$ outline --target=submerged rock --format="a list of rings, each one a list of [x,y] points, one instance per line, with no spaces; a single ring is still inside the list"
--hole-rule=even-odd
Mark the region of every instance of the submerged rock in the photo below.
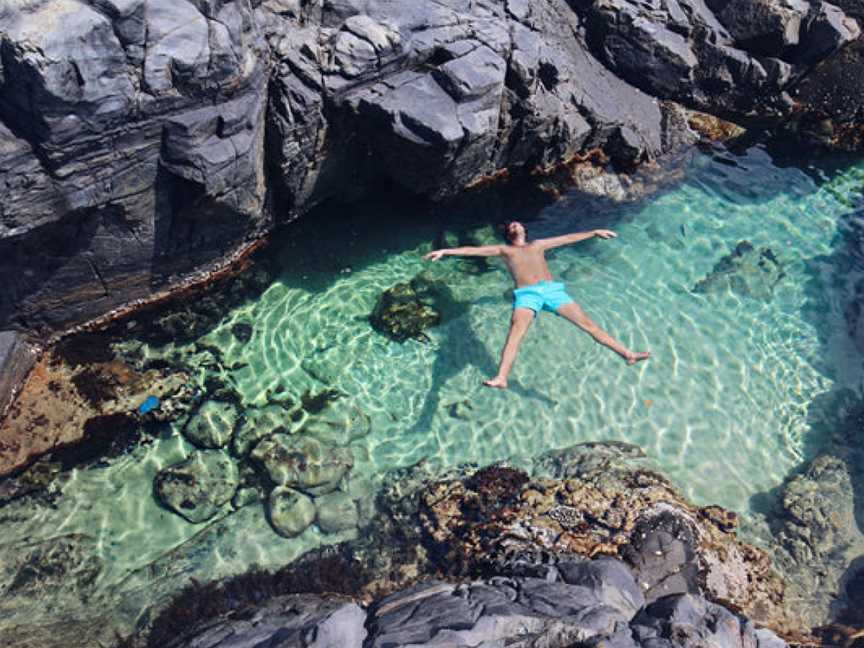
[[[277,405],[270,405],[262,408],[248,409],[244,410],[244,418],[232,440],[232,450],[238,457],[245,457],[258,442],[265,437],[275,433],[288,433],[291,428],[291,414],[282,407]]]
[[[327,444],[345,446],[368,435],[371,430],[371,420],[366,413],[347,399],[341,399],[330,403],[319,413],[309,417],[303,426],[301,433],[314,437]]]
[[[184,436],[191,442],[200,448],[209,449],[216,449],[224,447],[232,437],[239,416],[237,408],[234,404],[222,401],[210,400],[204,402],[186,424],[183,429]]]
[[[782,266],[770,248],[757,248],[748,241],[740,241],[732,253],[723,257],[714,267],[707,277],[697,282],[693,289],[694,293],[717,293],[729,290],[745,297],[750,297],[766,301],[771,300],[775,286],[786,276]]]
[[[317,524],[322,532],[331,534],[357,527],[359,519],[357,506],[349,494],[337,491],[314,499],[317,512]]]
[[[399,283],[383,292],[377,302],[370,319],[373,328],[397,341],[403,342],[409,339],[424,339],[425,335],[424,331],[440,322],[442,315],[432,307],[429,299],[421,297],[411,283]]]
[[[296,490],[283,486],[277,486],[270,494],[268,502],[268,512],[271,525],[277,533],[285,537],[290,538],[299,535],[312,524],[316,516],[316,510],[315,505],[310,497]]]
[[[239,469],[227,454],[219,451],[203,451],[196,453],[184,461],[160,471],[154,480],[154,491],[161,502],[169,509],[193,523],[205,522],[215,516],[223,506],[232,498],[239,484]]]
[[[856,520],[855,492],[850,471],[845,461],[835,455],[825,454],[813,460],[802,473],[790,479],[782,489],[777,516],[778,530],[776,534],[777,548],[775,557],[787,580],[790,593],[790,608],[809,626],[821,625],[833,617],[835,611],[844,601],[842,582],[847,573],[851,560],[864,552],[864,539]]]
[[[274,483],[298,489],[314,496],[326,494],[335,490],[343,478],[353,466],[354,461],[352,453],[346,448],[328,446],[316,439],[302,435],[289,436],[278,432],[262,440],[252,451],[250,456],[265,469]]]

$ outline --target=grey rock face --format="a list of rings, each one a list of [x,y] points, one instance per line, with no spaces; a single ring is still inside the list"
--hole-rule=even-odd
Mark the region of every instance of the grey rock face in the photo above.
[[[199,523],[211,519],[233,496],[239,483],[239,472],[236,465],[227,454],[219,451],[206,451],[197,453],[185,461],[160,471],[155,478],[154,489],[159,500],[169,509],[193,523]]]
[[[601,596],[588,588],[538,579],[501,580],[458,586],[437,582],[427,583],[383,599],[373,611],[370,623],[371,643],[375,648],[402,645],[431,646],[448,642],[452,645],[498,645],[494,642],[518,636],[525,638],[542,636],[553,641],[543,645],[564,646],[596,636],[611,633],[617,623],[627,623],[632,615],[605,604]]]
[[[781,502],[783,523],[776,536],[780,548],[776,553],[777,564],[787,576],[788,586],[794,590],[795,610],[808,626],[815,626],[830,618],[832,609],[836,607],[835,596],[843,589],[840,584],[851,558],[862,551],[864,540],[856,522],[854,492],[850,474],[845,462],[836,456],[825,454],[814,459],[803,473],[791,479],[783,489]]]
[[[355,603],[336,600],[326,600],[314,595],[300,594],[279,597],[262,606],[251,618],[222,621],[217,621],[197,629],[191,639],[172,642],[165,648],[256,648],[260,646],[289,646],[303,648],[361,648],[367,634],[364,625],[367,613]]]
[[[652,604],[640,613],[632,623],[633,635],[639,645],[692,647],[706,645],[722,646],[726,648],[745,648],[755,646],[770,646],[776,641],[786,645],[772,633],[763,633],[758,638],[753,624],[739,617],[720,605],[709,602],[698,596],[685,594],[665,597]]]
[[[0,44],[3,72],[0,76],[0,178],[13,189],[0,211],[0,273],[9,278],[0,289],[0,321],[32,329],[49,331],[93,316],[176,283],[181,275],[220,261],[249,235],[264,227],[263,139],[266,78],[265,44],[246,0],[205,3],[100,0],[89,4],[71,0],[46,3],[19,3],[5,6]],[[38,251],[39,265],[31,264]]]
[[[179,285],[195,272],[211,270],[273,226],[273,215],[289,219],[332,197],[352,199],[382,179],[429,198],[447,196],[499,172],[529,173],[599,148],[621,167],[657,157],[682,140],[666,99],[733,116],[788,116],[793,106],[788,90],[841,47],[859,37],[859,26],[834,5],[800,0],[651,0],[566,0],[409,3],[380,0],[299,1],[61,0],[6,4],[0,44],[0,180],[6,191],[0,210],[0,275],[0,326],[49,333]],[[825,74],[798,95],[799,108],[824,100],[826,84],[840,98],[859,91],[858,76]]]
[[[36,353],[26,342],[20,333],[13,331],[0,331],[0,418],[11,402],[14,391],[24,379],[36,361]]]

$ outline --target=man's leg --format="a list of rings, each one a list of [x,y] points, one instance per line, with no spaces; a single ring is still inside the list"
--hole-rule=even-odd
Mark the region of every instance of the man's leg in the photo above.
[[[531,324],[535,315],[534,311],[528,308],[518,307],[513,310],[510,328],[502,353],[497,374],[494,378],[484,381],[483,384],[490,387],[507,389],[507,378],[517,355],[518,348],[524,336]]]
[[[570,302],[559,307],[556,312],[576,325],[594,338],[596,342],[614,351],[626,360],[627,364],[632,365],[638,361],[645,360],[650,356],[650,352],[632,352],[601,329],[590,319],[580,306],[574,302]]]

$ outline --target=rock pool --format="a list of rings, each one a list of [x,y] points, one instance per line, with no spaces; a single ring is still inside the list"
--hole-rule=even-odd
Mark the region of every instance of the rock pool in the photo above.
[[[446,259],[431,265],[420,257],[435,245],[493,241],[497,235],[482,199],[449,215],[447,207],[413,210],[397,200],[324,210],[276,237],[265,254],[278,271],[260,295],[233,308],[204,336],[165,346],[130,338],[115,346],[130,362],[186,362],[192,382],[210,387],[198,412],[163,427],[155,439],[114,460],[63,475],[52,498],[14,500],[0,509],[3,537],[0,547],[0,637],[13,628],[83,616],[78,611],[98,604],[116,606],[119,631],[127,631],[146,604],[168,597],[189,579],[208,580],[259,567],[281,566],[311,548],[352,537],[373,509],[375,490],[385,472],[425,460],[445,466],[527,456],[585,441],[618,441],[637,445],[697,504],[718,504],[743,514],[747,538],[758,541],[765,531],[759,495],[779,485],[794,468],[830,441],[843,400],[860,396],[863,363],[853,337],[859,314],[852,305],[864,274],[862,259],[864,162],[834,156],[803,161],[761,144],[739,152],[717,149],[700,153],[689,163],[683,181],[636,204],[614,205],[572,193],[538,211],[495,203],[494,219],[521,218],[535,237],[606,226],[620,234],[615,241],[593,240],[551,253],[549,266],[596,322],[631,348],[652,350],[652,359],[631,368],[565,321],[547,313],[538,317],[524,343],[507,392],[490,391],[479,384],[493,374],[510,315],[510,281],[499,260]],[[370,326],[370,317],[383,291],[412,279],[436,314],[421,333],[396,342]],[[210,470],[211,501],[189,503],[174,473],[159,478],[175,499],[177,514],[154,499],[156,473],[202,453],[221,453],[237,466]],[[274,483],[306,489],[302,503],[286,497],[266,512],[247,469],[249,453]],[[277,450],[285,456],[303,455],[303,476],[273,458]],[[312,438],[313,450],[294,447],[298,430]],[[34,566],[28,580],[21,576],[28,561]]]

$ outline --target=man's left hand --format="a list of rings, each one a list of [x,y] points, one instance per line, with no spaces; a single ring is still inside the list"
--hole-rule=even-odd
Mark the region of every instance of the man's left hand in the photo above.
[[[595,236],[605,239],[609,239],[618,237],[614,231],[602,229],[599,229],[594,231]]]

